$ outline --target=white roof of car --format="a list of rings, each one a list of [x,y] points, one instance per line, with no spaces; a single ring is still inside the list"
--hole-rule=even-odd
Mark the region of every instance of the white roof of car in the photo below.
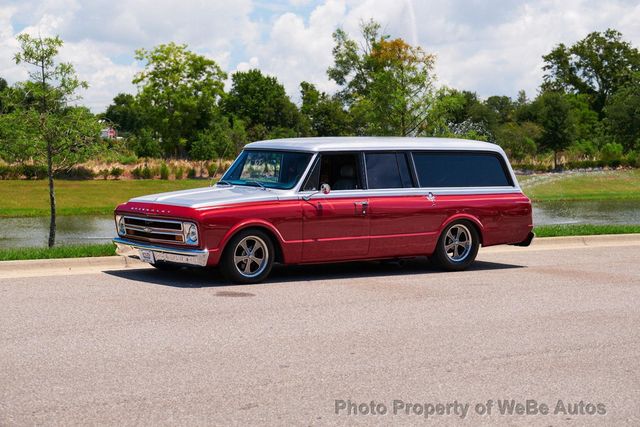
[[[502,152],[502,150],[498,145],[490,143],[463,139],[426,137],[323,137],[319,138],[302,138],[278,139],[254,142],[246,145],[246,149],[268,149],[319,152],[365,150],[399,150],[434,149],[476,150]]]

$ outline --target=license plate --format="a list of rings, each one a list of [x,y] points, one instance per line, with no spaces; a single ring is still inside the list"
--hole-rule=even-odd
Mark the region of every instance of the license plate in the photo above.
[[[153,251],[140,249],[139,251],[140,253],[140,260],[147,263],[155,263],[155,259]]]

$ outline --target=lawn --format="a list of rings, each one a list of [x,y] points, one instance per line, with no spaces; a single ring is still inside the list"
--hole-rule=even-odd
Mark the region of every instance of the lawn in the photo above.
[[[149,194],[209,186],[209,180],[178,180],[174,181],[162,180],[103,180],[75,181],[57,180],[56,187],[58,215],[111,214],[117,205],[133,197]],[[0,180],[0,217],[49,216],[49,207],[48,188],[46,180],[31,181],[25,180]]]
[[[589,172],[565,174],[554,174],[527,176],[518,178],[525,193],[534,201],[566,200],[608,200],[613,199],[640,200],[640,169],[626,170],[595,172]]]
[[[83,245],[63,246],[59,246],[52,248],[43,247],[33,248],[0,249],[0,261],[39,259],[70,258],[88,257],[111,256],[115,255],[115,246],[110,243],[106,244]]]

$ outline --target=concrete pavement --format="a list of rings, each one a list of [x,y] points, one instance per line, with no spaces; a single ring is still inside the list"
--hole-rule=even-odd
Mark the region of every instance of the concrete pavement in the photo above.
[[[597,243],[576,241],[523,248],[502,247],[483,249],[470,272],[439,273],[422,259],[401,266],[393,263],[354,263],[339,265],[277,268],[268,284],[230,287],[214,272],[163,273],[147,267],[0,279],[0,425],[62,424],[225,425],[444,424],[485,425],[638,425],[640,418],[640,243],[603,239]],[[502,415],[503,399],[526,403],[539,415]],[[490,399],[493,403],[492,415],[479,415]],[[539,414],[543,404],[550,407],[548,415]]]

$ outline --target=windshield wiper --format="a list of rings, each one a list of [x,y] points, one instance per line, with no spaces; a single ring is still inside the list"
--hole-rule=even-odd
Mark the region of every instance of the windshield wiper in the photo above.
[[[261,189],[266,191],[267,189],[267,187],[258,181],[246,181],[244,182],[248,185],[257,186],[261,187]]]
[[[220,180],[215,184],[221,184],[231,186],[234,185],[229,182],[225,180]]]

